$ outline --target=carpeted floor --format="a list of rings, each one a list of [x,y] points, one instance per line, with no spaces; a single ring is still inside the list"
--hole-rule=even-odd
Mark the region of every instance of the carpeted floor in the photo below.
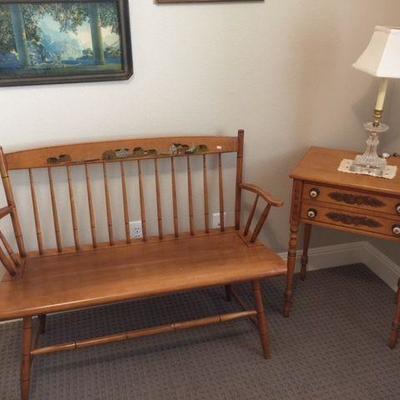
[[[284,279],[272,279],[264,285],[272,341],[272,359],[267,361],[262,358],[258,335],[253,325],[244,321],[94,348],[42,357],[35,360],[31,396],[31,400],[187,400],[260,399],[345,400],[349,399],[378,400],[400,399],[400,346],[392,352],[386,345],[394,312],[394,293],[364,266],[354,265],[309,273],[307,281],[298,283],[295,296],[296,304],[290,320],[281,316]],[[238,309],[235,305],[225,302],[223,289],[213,289],[140,302],[125,304],[49,317],[47,334],[41,338],[41,345],[72,340],[187,319]],[[19,400],[20,323],[0,324],[0,400]],[[239,289],[249,302],[253,300],[248,285]]]

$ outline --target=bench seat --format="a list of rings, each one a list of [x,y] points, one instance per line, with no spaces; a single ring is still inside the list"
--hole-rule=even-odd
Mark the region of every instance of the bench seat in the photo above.
[[[260,244],[250,245],[243,240],[237,231],[231,231],[171,239],[142,242],[138,241],[130,245],[99,248],[94,250],[26,258],[23,275],[12,279],[4,279],[0,284],[0,320],[4,320],[44,314],[155,296],[208,287],[261,279],[286,273],[286,265],[280,257]]]

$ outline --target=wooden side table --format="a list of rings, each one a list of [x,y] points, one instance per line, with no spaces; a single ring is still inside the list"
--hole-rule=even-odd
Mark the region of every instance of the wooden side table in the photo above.
[[[398,174],[395,179],[390,180],[362,175],[350,174],[336,171],[342,159],[354,159],[356,153],[345,151],[312,147],[291,174],[293,182],[292,200],[290,222],[290,236],[288,258],[288,270],[284,312],[285,316],[289,316],[293,301],[293,284],[299,228],[300,224],[304,223],[304,234],[303,255],[301,261],[301,278],[305,280],[308,258],[308,250],[311,232],[313,225],[385,239],[400,243],[400,158],[391,158],[388,163],[399,166]],[[400,279],[397,300],[397,310],[393,322],[389,347],[394,348],[397,342],[400,328]]]

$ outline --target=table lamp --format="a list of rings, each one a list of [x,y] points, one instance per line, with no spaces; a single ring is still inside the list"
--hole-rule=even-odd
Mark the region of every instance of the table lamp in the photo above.
[[[366,123],[364,126],[369,135],[367,142],[367,148],[364,154],[357,156],[349,166],[350,172],[369,175],[379,177],[393,178],[397,171],[388,166],[385,158],[379,157],[377,149],[379,144],[379,135],[388,130],[388,125],[382,123],[383,112],[385,100],[389,79],[394,78],[400,78],[400,28],[376,26],[371,40],[367,48],[353,66],[354,68],[379,78],[380,82],[378,95],[374,113],[373,122]]]

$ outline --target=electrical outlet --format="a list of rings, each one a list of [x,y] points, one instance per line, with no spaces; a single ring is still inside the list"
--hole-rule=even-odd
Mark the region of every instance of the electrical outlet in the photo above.
[[[130,230],[130,234],[131,238],[138,239],[142,238],[143,237],[142,226],[142,221],[140,220],[136,220],[138,221],[130,221],[129,224]]]
[[[221,227],[220,220],[220,213],[218,212],[212,214],[212,228],[219,228]],[[226,221],[226,212],[224,212],[224,221]]]

